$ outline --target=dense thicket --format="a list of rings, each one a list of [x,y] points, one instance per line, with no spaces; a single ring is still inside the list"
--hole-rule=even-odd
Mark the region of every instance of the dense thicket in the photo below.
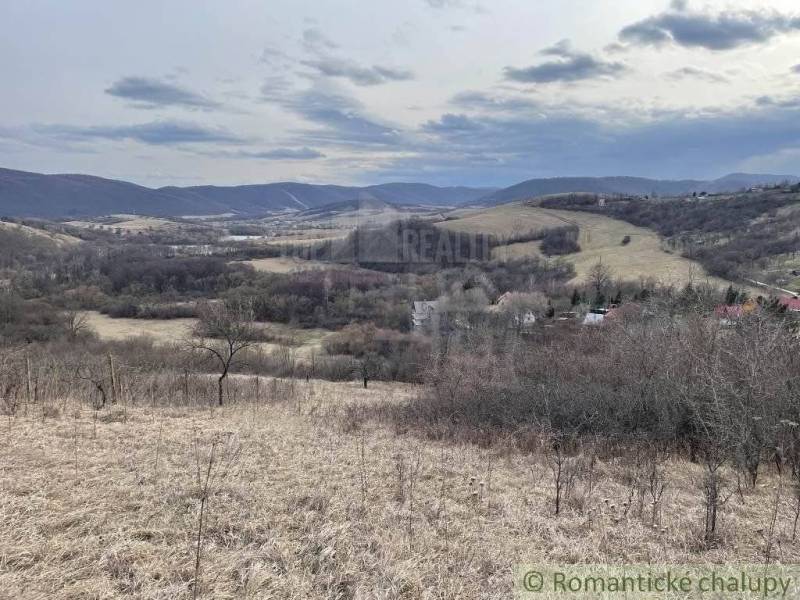
[[[709,198],[698,198],[690,200],[674,199],[609,198],[603,206],[599,206],[597,200],[589,197],[573,195],[556,197],[543,200],[540,205],[545,208],[576,210],[601,214],[626,221],[636,225],[653,229],[667,237],[682,233],[693,232],[718,233],[739,231],[747,227],[751,221],[764,215],[773,215],[781,208],[798,203],[798,195],[789,193],[765,193],[760,195],[744,194],[731,197]]]
[[[574,335],[544,329],[536,343],[519,344],[487,331],[475,332],[457,344],[451,343],[429,370],[430,392],[400,411],[401,421],[420,425],[433,435],[457,435],[488,440],[529,429],[558,431],[578,435],[598,435],[619,440],[659,440],[687,450],[693,456],[700,452],[722,452],[739,462],[764,459],[777,453],[787,423],[800,423],[800,341],[783,320],[765,313],[744,320],[734,327],[726,327],[704,315],[673,316],[653,304],[645,310],[634,311],[597,329],[584,329]]]
[[[573,225],[550,229],[546,230],[542,238],[541,247],[541,251],[548,256],[564,255],[573,253],[580,252],[581,248],[578,242],[579,228]]]

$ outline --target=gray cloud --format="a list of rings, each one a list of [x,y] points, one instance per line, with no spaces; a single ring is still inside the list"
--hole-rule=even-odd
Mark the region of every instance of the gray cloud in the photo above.
[[[331,40],[317,28],[312,27],[304,30],[302,36],[302,43],[306,50],[313,52],[320,52],[338,49],[340,46]]]
[[[369,67],[364,67],[348,60],[331,57],[305,61],[301,63],[315,70],[322,76],[344,78],[357,85],[364,86],[377,85],[394,81],[404,81],[413,79],[413,73],[407,70],[377,65]]]
[[[178,106],[196,109],[208,109],[217,108],[219,104],[179,85],[151,78],[133,76],[121,78],[104,91],[110,95],[115,97],[133,101],[146,108],[166,106]]]
[[[673,3],[671,10],[640,21],[623,28],[618,37],[623,41],[635,44],[658,46],[671,43],[687,47],[700,47],[712,50],[728,50],[746,45],[764,43],[779,35],[800,30],[800,18],[787,16],[776,12],[739,11],[727,11],[716,14],[687,12],[685,2]]]
[[[423,124],[419,129],[427,141],[380,165],[372,175],[380,179],[419,178],[442,184],[457,181],[466,185],[502,185],[527,178],[572,175],[596,176],[618,174],[673,178],[718,176],[741,167],[754,157],[775,155],[795,146],[800,136],[800,101],[770,99],[726,112],[721,110],[700,115],[678,111],[627,115],[612,110],[616,118],[609,122],[600,111],[596,115],[580,114],[569,107],[551,110],[523,107],[500,114],[489,107],[474,114],[447,114]]]
[[[477,13],[485,13],[486,9],[478,2],[466,0],[424,0],[429,7],[439,10],[452,9],[465,9],[472,10]]]
[[[540,104],[528,98],[521,98],[518,96],[497,96],[489,93],[478,91],[465,91],[457,94],[451,99],[451,103],[456,106],[463,108],[476,110],[507,111],[511,111],[515,112],[539,109]]]
[[[800,74],[800,64],[793,66],[791,70],[795,73],[798,74]]]
[[[400,142],[400,135],[397,129],[383,124],[365,114],[363,105],[357,100],[344,92],[315,88],[299,92],[286,94],[276,94],[270,89],[263,89],[265,100],[276,103],[318,127],[311,129],[303,129],[295,132],[300,143],[321,144],[356,147],[397,146]]]
[[[429,121],[423,125],[422,129],[427,132],[434,133],[442,133],[448,135],[456,133],[471,132],[481,131],[482,127],[480,123],[467,116],[462,114],[457,114],[448,113],[441,116],[439,120],[433,121]]]
[[[244,139],[222,129],[206,127],[198,124],[173,121],[160,121],[134,125],[102,126],[39,125],[33,127],[37,133],[70,141],[87,141],[101,139],[116,141],[131,140],[150,145],[163,146],[204,143],[214,143],[233,144],[244,143]]]
[[[729,79],[722,75],[717,73],[696,67],[688,66],[671,72],[666,75],[669,79],[676,80],[681,80],[689,78],[697,79],[711,83],[724,83],[729,82]]]
[[[278,148],[271,150],[259,152],[244,152],[238,153],[243,157],[264,159],[271,160],[312,160],[326,157],[323,153],[308,147],[300,148]]]
[[[373,86],[391,82],[412,80],[414,76],[411,71],[384,65],[377,65],[365,66],[349,59],[335,56],[338,45],[326,37],[322,32],[315,28],[307,28],[303,33],[301,44],[309,57],[296,62],[314,71],[310,78],[323,77],[345,79],[358,86]],[[270,63],[276,67],[281,61],[284,66],[290,67],[295,61],[282,51],[267,49],[262,55],[262,61]]]
[[[800,97],[776,97],[763,95],[756,99],[756,104],[761,107],[774,108],[787,108],[789,109],[800,108]]]
[[[464,5],[463,0],[425,0],[426,4],[433,8],[439,9],[456,7],[460,7]]]
[[[195,154],[217,158],[237,160],[244,159],[252,159],[274,161],[307,161],[325,158],[325,154],[308,147],[282,147],[264,151],[250,150],[241,150],[233,151],[218,149],[200,149],[195,151]]]
[[[587,53],[578,52],[572,49],[568,41],[565,40],[554,46],[543,50],[540,54],[547,56],[553,56],[558,59],[529,67],[521,68],[506,67],[505,74],[506,79],[520,82],[531,83],[569,82],[590,79],[606,76],[617,76],[626,70],[625,64],[617,62],[608,62],[594,57]]]

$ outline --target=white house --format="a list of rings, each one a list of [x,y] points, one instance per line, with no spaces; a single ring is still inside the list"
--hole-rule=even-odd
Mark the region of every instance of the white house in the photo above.
[[[415,301],[413,304],[412,315],[413,327],[415,331],[423,330],[432,326],[434,319],[438,314],[439,310],[439,301]]]
[[[586,315],[582,323],[584,325],[599,325],[603,323],[606,317],[609,313],[611,309],[601,308],[597,308],[595,309],[591,309]]]
[[[532,327],[536,322],[536,314],[531,310],[525,310],[527,311],[517,313],[513,315],[513,324],[520,328],[525,328]],[[496,304],[488,308],[489,311],[494,312],[499,312],[507,308],[515,296],[519,296],[519,293],[510,292],[506,292],[499,297]]]

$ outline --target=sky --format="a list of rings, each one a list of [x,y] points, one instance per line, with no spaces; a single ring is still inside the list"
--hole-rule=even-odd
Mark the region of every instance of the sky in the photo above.
[[[613,0],[268,0],[139,0],[135,3],[93,0],[0,0],[0,167],[50,173],[84,173],[132,181],[146,186],[262,183],[280,181],[349,184],[413,181],[442,185],[504,186],[535,177],[626,175],[662,178],[713,178],[737,171],[800,175],[800,11],[795,0]]]

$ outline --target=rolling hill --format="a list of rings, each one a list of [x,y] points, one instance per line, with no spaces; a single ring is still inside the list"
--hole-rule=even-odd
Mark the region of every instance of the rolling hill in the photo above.
[[[794,183],[800,182],[800,177],[784,175],[733,173],[714,180],[661,180],[633,177],[564,177],[541,179],[531,179],[497,191],[480,198],[475,204],[487,206],[492,206],[514,201],[555,194],[584,192],[598,194],[607,194],[675,196],[690,194],[694,192],[723,193],[732,192],[758,185],[771,185],[787,181]]]
[[[308,184],[288,182],[234,186],[165,187],[154,189],[127,182],[86,175],[66,174],[49,175],[0,168],[0,216],[21,216],[51,218],[101,216],[115,214],[134,214],[152,216],[206,215],[235,213],[246,216],[289,211],[304,211],[338,203],[359,202],[377,202],[398,206],[433,207],[451,207],[465,205],[493,206],[518,200],[553,194],[576,192],[641,195],[656,194],[661,196],[682,195],[693,191],[732,192],[751,186],[789,181],[796,184],[800,179],[794,176],[733,174],[711,181],[688,180],[676,181],[626,177],[577,177],[528,180],[504,189],[460,187],[440,187],[419,183],[389,183],[362,187]]]
[[[471,202],[491,192],[493,188],[439,187],[414,183],[393,183],[363,187],[285,183],[223,187],[214,186],[149,188],[126,182],[85,175],[48,175],[0,168],[0,216],[71,217],[89,217],[123,213],[153,216],[167,216],[221,214],[231,212],[249,215],[289,210],[305,210],[334,203],[358,200],[373,200],[399,205],[453,206]]]
[[[627,279],[652,278],[665,283],[682,284],[690,280],[707,281],[718,286],[726,286],[729,282],[708,275],[700,264],[664,249],[659,235],[654,231],[600,215],[542,208],[522,203],[512,203],[464,214],[459,218],[438,223],[442,227],[455,231],[495,234],[499,237],[567,225],[578,225],[580,252],[563,256],[564,260],[574,264],[576,271],[576,282],[583,280],[593,265],[600,260],[612,270],[613,274]],[[531,241],[497,247],[493,251],[493,258],[504,260],[527,256],[542,256],[539,241]],[[631,240],[623,245],[622,241],[626,236]]]

